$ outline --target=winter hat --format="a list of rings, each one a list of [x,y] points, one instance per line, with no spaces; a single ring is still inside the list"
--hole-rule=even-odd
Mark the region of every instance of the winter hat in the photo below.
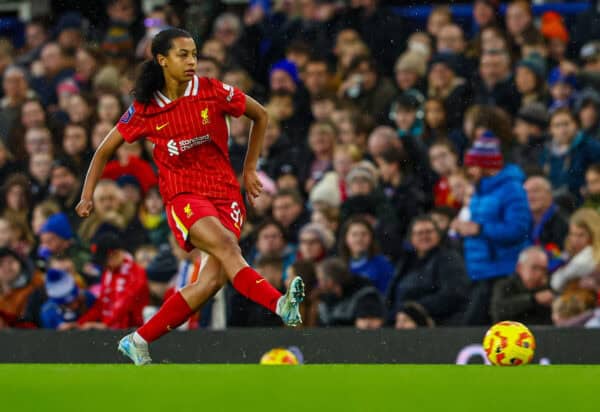
[[[312,205],[316,203],[324,203],[335,208],[339,207],[342,201],[342,195],[340,189],[339,175],[335,172],[328,172],[323,177],[311,190],[309,196],[309,200]]]
[[[356,306],[355,315],[356,318],[385,318],[385,305],[381,299],[374,296],[372,298],[364,299],[364,298],[359,300]]]
[[[53,32],[54,36],[57,37],[62,31],[67,30],[83,30],[84,24],[81,14],[77,12],[65,12],[60,18]]]
[[[59,96],[65,94],[77,94],[81,91],[80,90],[78,86],[73,79],[69,78],[59,83],[56,89],[56,91]]]
[[[531,54],[524,58],[520,60],[517,66],[520,67],[525,67],[532,71],[538,78],[545,79],[546,75],[546,64],[543,58],[539,54],[535,53],[531,53]]]
[[[534,102],[522,107],[517,114],[516,118],[535,125],[543,129],[547,128],[548,122],[548,112],[546,108],[543,104],[538,102]]]
[[[116,250],[124,248],[121,238],[118,234],[112,231],[106,231],[94,236],[91,241],[92,263],[96,264],[103,267],[105,264],[110,254]]]
[[[74,233],[70,223],[65,213],[60,212],[50,216],[41,228],[40,231],[40,235],[46,233],[52,233],[65,240],[69,240],[74,238]]]
[[[588,87],[581,91],[577,98],[575,102],[574,109],[576,113],[579,113],[581,110],[583,108],[589,104],[592,104],[598,108],[600,108],[600,94],[594,89]]]
[[[434,327],[434,322],[428,314],[425,308],[421,305],[416,302],[406,302],[398,312],[403,312],[415,322],[417,326],[422,327]]]
[[[299,237],[304,233],[311,233],[317,236],[324,249],[329,250],[334,246],[335,242],[335,238],[332,232],[324,227],[318,223],[309,223],[302,227],[299,233]]]
[[[276,180],[285,175],[290,175],[297,176],[298,172],[296,166],[290,163],[283,163],[279,165],[278,166],[274,174],[274,177]]]
[[[438,53],[433,56],[432,57],[429,63],[429,71],[435,64],[443,64],[449,68],[454,74],[458,73],[460,68],[460,64],[457,57],[454,53],[449,53],[446,52],[442,53]]]
[[[543,14],[541,18],[541,22],[540,31],[543,36],[548,39],[557,39],[561,40],[567,44],[569,40],[569,34],[562,18],[561,15],[554,11],[548,11]]]
[[[375,172],[369,167],[365,163],[369,162],[361,162],[356,165],[352,167],[352,168],[346,177],[346,183],[350,185],[352,181],[356,179],[362,179],[367,180],[374,188],[377,184],[377,177]]]
[[[500,140],[489,131],[485,131],[481,136],[476,139],[471,149],[468,150],[465,156],[464,162],[465,166],[478,166],[485,169],[501,169],[503,166],[503,156],[500,149]]]
[[[423,77],[425,75],[427,67],[426,60],[423,55],[417,52],[409,51],[402,54],[398,59],[395,65],[395,71],[407,71],[416,73],[419,77]]]
[[[178,263],[177,259],[173,254],[170,248],[166,245],[160,248],[158,253],[151,261],[146,269],[148,280],[161,283],[168,283],[178,271]]]
[[[581,48],[580,53],[580,59],[585,62],[586,61],[595,60],[600,57],[600,41],[595,40],[587,43]]]
[[[79,290],[72,276],[69,274],[63,271],[55,269],[48,269],[45,282],[47,295],[50,299],[57,304],[62,305],[71,303],[78,297]]]
[[[565,83],[569,85],[574,89],[578,88],[577,87],[576,77],[571,74],[563,74],[558,66],[551,71],[548,79],[548,83],[551,88],[558,83]]]
[[[292,79],[297,85],[300,81],[298,71],[296,65],[292,62],[288,60],[282,59],[284,60],[280,60],[273,65],[269,73],[269,77],[271,77],[274,71],[279,70],[286,72]]]

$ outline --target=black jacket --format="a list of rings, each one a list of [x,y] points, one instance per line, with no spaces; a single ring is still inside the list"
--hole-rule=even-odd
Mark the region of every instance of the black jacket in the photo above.
[[[324,326],[353,326],[357,317],[359,317],[359,311],[361,307],[367,307],[375,308],[375,312],[384,313],[385,306],[383,297],[368,279],[358,276],[353,276],[348,284],[343,287],[342,296],[337,296],[330,294],[321,296],[318,307],[319,315],[319,323]]]
[[[541,226],[537,228],[538,224],[534,223],[534,227],[532,233],[532,240],[534,243],[544,247],[549,244],[554,244],[562,249],[569,228],[568,219],[556,205],[552,205],[550,210],[546,213],[551,214],[550,216],[540,222]]]
[[[466,303],[468,292],[468,278],[462,257],[454,251],[443,247],[436,247],[422,258],[418,258],[415,252],[409,251],[398,261],[395,274],[390,284],[387,295],[387,302],[391,321],[395,319],[395,315],[407,301],[415,301],[424,307],[432,319],[439,325],[446,325],[457,324]]]
[[[514,117],[520,106],[520,96],[515,85],[514,80],[512,76],[496,84],[492,89],[489,89],[480,78],[476,83],[474,90],[474,103],[477,104],[492,106],[498,106]]]
[[[551,324],[551,308],[537,303],[534,297],[535,293],[544,289],[534,290],[530,290],[526,289],[519,276],[516,274],[507,278],[500,279],[495,285],[493,291],[491,300],[490,313],[493,322],[498,322],[504,320],[511,320],[536,325]]]

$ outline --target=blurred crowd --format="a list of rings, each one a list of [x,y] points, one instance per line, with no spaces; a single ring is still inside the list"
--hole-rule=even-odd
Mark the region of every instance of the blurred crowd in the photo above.
[[[92,154],[132,101],[131,91],[139,63],[148,57],[151,38],[164,27],[184,27],[198,37],[198,75],[217,78],[244,91],[264,104],[271,116],[259,163],[263,192],[249,210],[241,242],[245,258],[280,291],[297,275],[305,281],[307,296],[303,309],[304,326],[351,326],[363,329],[482,325],[506,319],[559,326],[600,326],[600,203],[600,8],[594,3],[569,24],[556,11],[534,16],[528,0],[513,0],[502,9],[496,0],[474,0],[470,25],[455,22],[449,6],[434,6],[424,25],[408,21],[377,0],[254,0],[241,7],[225,6],[218,1],[158,6],[145,15],[134,0],[105,0],[96,20],[74,10],[33,18],[25,23],[25,45],[18,48],[9,38],[0,38],[0,327],[72,329],[131,328],[153,315],[167,297],[190,282],[202,281],[203,255],[181,251],[169,231],[150,143],[124,144],[107,166],[95,192],[93,215],[81,221],[74,211]],[[227,287],[184,325],[183,329],[282,325],[276,317]],[[251,123],[245,118],[230,120],[230,156],[234,171],[241,173]]]

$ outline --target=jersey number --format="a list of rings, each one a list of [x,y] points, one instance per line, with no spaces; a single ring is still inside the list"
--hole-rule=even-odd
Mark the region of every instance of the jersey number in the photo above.
[[[234,226],[239,230],[240,230],[243,223],[243,217],[238,202],[234,201],[230,206],[232,210],[230,214],[230,216],[234,222]]]

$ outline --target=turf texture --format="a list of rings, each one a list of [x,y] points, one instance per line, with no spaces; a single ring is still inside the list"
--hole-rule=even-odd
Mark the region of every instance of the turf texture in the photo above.
[[[144,411],[192,411],[196,412],[211,411],[403,411],[466,411],[489,412],[552,411],[575,412],[600,410],[600,366],[529,366],[508,368],[474,365],[463,366],[445,365],[312,365],[290,366],[228,365],[154,365],[143,367],[128,365],[36,365],[0,364],[0,410],[10,412],[33,411]]]

